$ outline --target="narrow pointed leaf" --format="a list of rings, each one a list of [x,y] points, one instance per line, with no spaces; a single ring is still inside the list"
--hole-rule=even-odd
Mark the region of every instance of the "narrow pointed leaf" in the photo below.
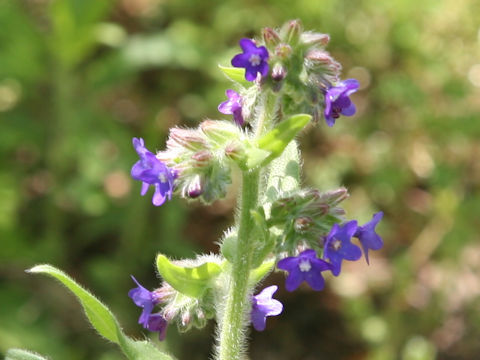
[[[270,156],[265,159],[262,163],[262,165],[266,165],[272,160],[280,156],[287,146],[295,137],[311,120],[311,115],[305,114],[297,114],[281,122],[273,129],[259,139],[257,143],[259,149],[270,152]]]
[[[227,78],[245,87],[248,87],[252,85],[252,83],[246,80],[245,77],[245,69],[241,68],[230,67],[226,67],[219,65],[218,66]]]
[[[159,254],[156,259],[156,263],[159,274],[163,277],[165,281],[178,291],[190,297],[200,298],[204,292],[210,285],[210,281],[221,272],[221,268],[217,263],[208,262],[196,267],[183,267],[172,263],[166,256]]]
[[[5,359],[6,360],[47,360],[47,358],[26,350],[18,349],[9,349],[6,354]]]
[[[92,325],[98,332],[102,336],[111,341],[118,344],[119,340],[117,334],[120,329],[117,321],[108,308],[89,292],[79,285],[71,278],[59,269],[49,265],[38,265],[26,271],[30,273],[36,273],[48,275],[58,280],[70,290],[77,298],[80,302],[88,319]]]

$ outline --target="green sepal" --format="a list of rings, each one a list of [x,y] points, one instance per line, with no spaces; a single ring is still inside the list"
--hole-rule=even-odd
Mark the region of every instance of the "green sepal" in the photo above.
[[[156,260],[156,263],[158,271],[165,281],[176,290],[185,295],[196,298],[201,298],[204,293],[210,286],[211,280],[217,276],[221,271],[220,265],[212,262],[207,262],[199,266],[193,267],[185,267],[174,264],[165,256],[159,253]]]
[[[248,87],[252,85],[252,83],[246,80],[245,77],[245,69],[241,68],[230,67],[226,67],[219,65],[218,66],[225,76],[229,79],[243,86],[244,87]]]
[[[271,161],[281,155],[286,147],[295,137],[311,120],[312,116],[307,114],[297,114],[281,122],[273,129],[256,141],[259,149],[270,152],[270,154],[262,163],[262,165],[266,165]]]
[[[100,335],[113,342],[119,344],[119,340],[117,335],[117,331],[120,327],[115,317],[107,307],[94,296],[78,284],[71,278],[59,269],[49,265],[38,265],[26,271],[30,273],[38,273],[48,275],[58,280],[70,290],[77,298],[80,302],[91,325],[97,330]]]
[[[6,354],[5,356],[5,360],[47,360],[47,358],[26,350],[20,349],[9,349]]]
[[[236,231],[228,231],[224,236],[221,242],[220,248],[221,252],[225,259],[232,263],[234,262],[237,245],[237,236]]]
[[[265,261],[264,261],[261,265],[251,271],[250,276],[250,282],[254,284],[256,284],[259,282],[266,276],[271,272],[275,264],[275,259],[270,259]]]

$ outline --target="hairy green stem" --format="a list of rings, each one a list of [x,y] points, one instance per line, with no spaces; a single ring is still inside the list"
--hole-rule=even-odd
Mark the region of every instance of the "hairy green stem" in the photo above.
[[[239,212],[236,221],[237,235],[236,256],[227,276],[229,285],[228,292],[219,325],[220,330],[218,342],[217,360],[240,360],[246,348],[246,328],[249,323],[249,313],[251,309],[251,303],[250,298],[253,285],[249,281],[252,264],[252,256],[254,249],[255,224],[250,212],[258,207],[259,196],[263,191],[265,186],[262,176],[264,169],[256,169],[243,173],[242,184],[240,195]],[[258,138],[272,127],[277,100],[277,96],[270,92],[265,94],[262,100],[263,108],[255,122],[255,128],[254,137]]]
[[[253,249],[252,242],[253,242],[252,235],[254,227],[254,221],[250,214],[250,210],[256,208],[258,203],[259,183],[260,172],[258,170],[250,172],[243,173],[242,191],[241,198],[238,233],[237,248],[235,259],[230,269],[230,274],[228,274],[230,280],[228,293],[224,311],[220,326],[220,334],[217,360],[239,360],[243,351],[245,350],[245,339],[246,333],[245,328],[248,323],[248,314],[251,304],[249,298],[251,290],[249,283],[249,278],[251,267],[251,261]]]

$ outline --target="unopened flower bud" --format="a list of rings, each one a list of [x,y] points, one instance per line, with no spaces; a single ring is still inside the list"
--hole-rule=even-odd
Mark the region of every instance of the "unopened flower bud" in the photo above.
[[[189,183],[187,183],[182,191],[182,195],[185,197],[193,198],[197,198],[199,196],[204,193],[205,184],[202,176],[198,175],[195,175],[191,180]]]
[[[187,311],[183,313],[181,317],[181,326],[184,327],[188,327],[191,321],[191,316],[189,311]]]
[[[196,129],[184,129],[175,127],[170,129],[169,138],[167,142],[167,148],[174,148],[180,146],[193,151],[199,150],[205,147],[206,144],[205,139],[201,132]]]
[[[280,36],[274,29],[266,27],[262,29],[262,34],[267,48],[272,48],[276,46],[280,41]]]
[[[165,307],[162,313],[163,316],[167,322],[171,322],[174,319],[178,312],[178,310],[176,307],[172,306],[168,306],[166,307]]]
[[[225,155],[230,159],[236,161],[241,161],[245,159],[245,149],[241,142],[237,141],[233,141],[235,142],[230,142],[225,148]]]
[[[341,69],[341,65],[331,57],[331,55],[327,52],[322,50],[314,49],[315,50],[310,50],[306,55],[306,60],[310,62],[314,66],[326,66],[331,67],[337,69]]]
[[[307,216],[303,216],[296,219],[295,218],[294,225],[295,231],[300,233],[305,232],[310,228],[311,228],[314,223],[312,218],[311,218]]]
[[[278,63],[276,64],[275,64],[272,70],[272,78],[275,82],[275,86],[274,84],[273,89],[276,93],[277,92],[281,89],[282,85],[282,81],[286,78],[287,72],[285,68],[282,64]]]
[[[308,52],[305,57],[305,66],[307,71],[310,75],[310,83],[319,83],[320,86],[329,86],[324,84],[325,80],[328,83],[337,79],[341,71],[341,64],[332,58],[328,52],[321,50],[315,49]]]
[[[315,45],[326,46],[330,40],[330,36],[327,34],[307,32],[301,34],[300,39],[303,44],[308,45]]]
[[[237,126],[229,122],[224,121],[204,120],[200,125],[201,130],[207,137],[207,138],[215,143],[215,145],[223,146],[227,141],[230,141],[239,137],[239,130]]]
[[[202,309],[196,309],[195,316],[195,326],[198,328],[202,328],[206,325],[207,319]]]
[[[349,197],[349,194],[347,189],[343,187],[341,187],[341,188],[323,193],[321,195],[321,201],[326,203],[330,205],[330,206],[334,206],[338,204]]]
[[[194,162],[193,166],[198,167],[204,167],[208,165],[213,157],[213,154],[208,150],[200,150],[191,156],[191,158]]]
[[[287,59],[291,56],[292,52],[292,48],[290,45],[283,43],[281,43],[275,47],[275,55],[279,58],[283,60]]]
[[[176,292],[175,291],[168,283],[164,282],[160,288],[153,290],[154,296],[160,303],[168,302],[167,301],[174,296]]]
[[[300,20],[296,19],[298,20],[292,20],[285,24],[283,28],[282,29],[285,34],[284,38],[288,43],[292,45],[296,45],[299,42],[300,36],[303,30],[303,28]]]

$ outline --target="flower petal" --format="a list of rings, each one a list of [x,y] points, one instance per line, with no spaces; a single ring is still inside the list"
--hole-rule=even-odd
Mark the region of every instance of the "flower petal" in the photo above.
[[[356,107],[354,103],[352,102],[350,102],[350,105],[348,107],[342,108],[341,114],[346,116],[350,116],[354,115],[356,111]]]
[[[301,271],[297,268],[295,268],[290,272],[288,278],[287,276],[285,287],[287,291],[291,292],[297,289],[300,285],[305,279],[305,273]]]
[[[155,191],[152,200],[153,205],[158,206],[162,206],[166,199],[165,193],[161,191],[160,185],[159,184],[155,184]]]

